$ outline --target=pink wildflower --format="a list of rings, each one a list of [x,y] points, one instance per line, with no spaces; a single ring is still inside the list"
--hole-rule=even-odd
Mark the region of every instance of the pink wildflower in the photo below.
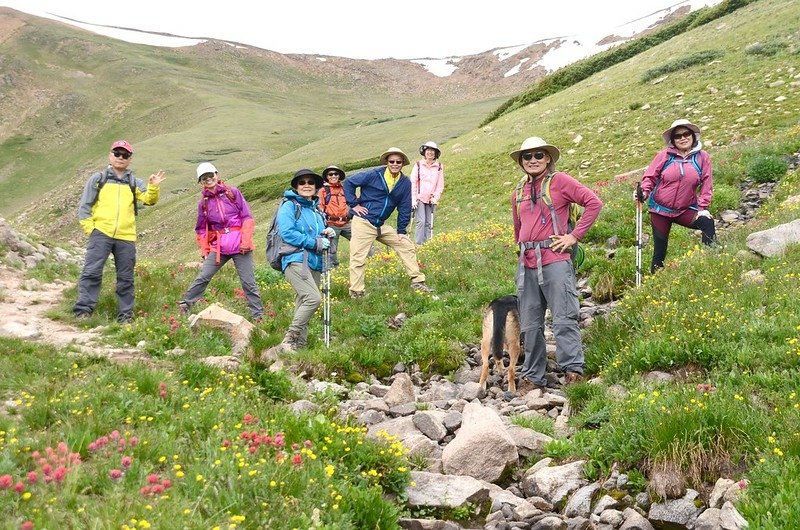
[[[34,524],[31,520],[27,520],[21,524],[20,529],[21,530],[33,530],[34,528]]]
[[[23,482],[19,481],[13,485],[13,490],[16,492],[22,494],[25,490],[25,485]]]
[[[56,481],[56,482],[60,482],[64,480],[65,476],[66,476],[67,470],[64,466],[59,466],[55,471],[53,476]]]
[[[131,466],[132,462],[132,457],[126,455],[122,457],[121,461],[121,465],[125,468],[129,468]]]
[[[38,480],[38,474],[34,471],[32,471],[27,474],[27,479],[29,484],[35,484]]]
[[[87,448],[89,452],[96,452],[98,448],[97,443],[95,442],[90,442]]]
[[[164,488],[165,489],[170,488],[172,484],[170,479],[166,479],[166,478],[162,480],[161,484]]]
[[[155,474],[149,474],[147,477],[147,482],[150,484],[157,484],[159,481],[159,476]]]
[[[5,474],[1,476],[0,477],[0,490],[10,488],[13,483],[13,477],[9,474]]]
[[[157,484],[152,486],[151,490],[154,495],[159,495],[163,493],[164,491],[164,486],[160,484]]]
[[[112,480],[116,480],[122,477],[122,471],[118,469],[113,469],[109,471],[109,476]]]
[[[131,447],[133,447],[137,446],[139,441],[137,436],[131,436],[129,440],[129,443]]]
[[[63,455],[66,455],[69,451],[68,447],[65,442],[59,442],[58,447],[58,452]]]
[[[32,459],[39,459],[41,455],[40,455],[39,451],[33,451],[31,454]]]
[[[312,441],[307,439],[304,443],[305,448],[310,449],[311,449],[313,445]]]
[[[295,465],[300,465],[302,462],[302,456],[299,454],[294,454],[292,458],[292,464]]]
[[[140,494],[143,495],[150,495],[151,493],[151,487],[149,486],[142,486],[140,489]]]
[[[52,467],[49,463],[45,463],[47,464],[42,465],[42,470],[45,475],[49,475],[51,474],[53,469]]]
[[[119,440],[120,438],[120,434],[118,430],[114,430],[110,435],[110,438],[113,440]]]

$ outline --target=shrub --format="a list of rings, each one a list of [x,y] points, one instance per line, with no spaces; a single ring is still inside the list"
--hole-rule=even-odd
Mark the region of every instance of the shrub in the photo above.
[[[780,179],[787,172],[789,165],[783,158],[773,155],[761,155],[752,159],[748,165],[747,170],[747,176],[756,182],[760,183],[769,182],[774,182]]]
[[[776,41],[770,41],[772,42],[763,43],[757,42],[747,46],[745,49],[745,53],[750,55],[773,56],[787,47],[785,43]]]
[[[645,71],[642,76],[641,82],[644,83],[672,72],[681,71],[699,64],[705,64],[715,59],[722,57],[724,53],[717,50],[704,50],[674,60],[652,69]]]

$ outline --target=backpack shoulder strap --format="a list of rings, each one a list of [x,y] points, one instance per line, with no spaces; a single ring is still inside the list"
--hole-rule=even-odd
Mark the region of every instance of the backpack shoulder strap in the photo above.
[[[542,200],[548,208],[550,212],[554,231],[554,235],[560,235],[560,227],[558,220],[556,209],[553,203],[550,188],[554,173],[548,173],[544,178],[542,183],[541,196]]]

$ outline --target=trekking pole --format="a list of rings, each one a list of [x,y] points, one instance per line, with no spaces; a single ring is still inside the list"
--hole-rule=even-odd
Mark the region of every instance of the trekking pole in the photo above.
[[[641,182],[638,182],[636,190],[636,261],[636,286],[639,287],[642,281],[642,229],[642,207],[644,198],[641,186]]]
[[[330,343],[330,327],[331,323],[330,306],[330,253],[328,249],[323,250],[323,318],[324,340],[326,347],[329,347]]]

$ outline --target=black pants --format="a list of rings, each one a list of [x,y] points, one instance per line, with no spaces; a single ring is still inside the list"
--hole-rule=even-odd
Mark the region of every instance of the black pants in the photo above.
[[[690,209],[675,217],[667,217],[651,212],[650,213],[654,244],[654,248],[651,266],[651,273],[664,266],[664,262],[667,253],[669,233],[673,224],[678,224],[682,226],[696,230],[700,230],[702,234],[702,243],[705,245],[711,245],[715,240],[715,224],[713,218],[697,216],[696,211]]]

